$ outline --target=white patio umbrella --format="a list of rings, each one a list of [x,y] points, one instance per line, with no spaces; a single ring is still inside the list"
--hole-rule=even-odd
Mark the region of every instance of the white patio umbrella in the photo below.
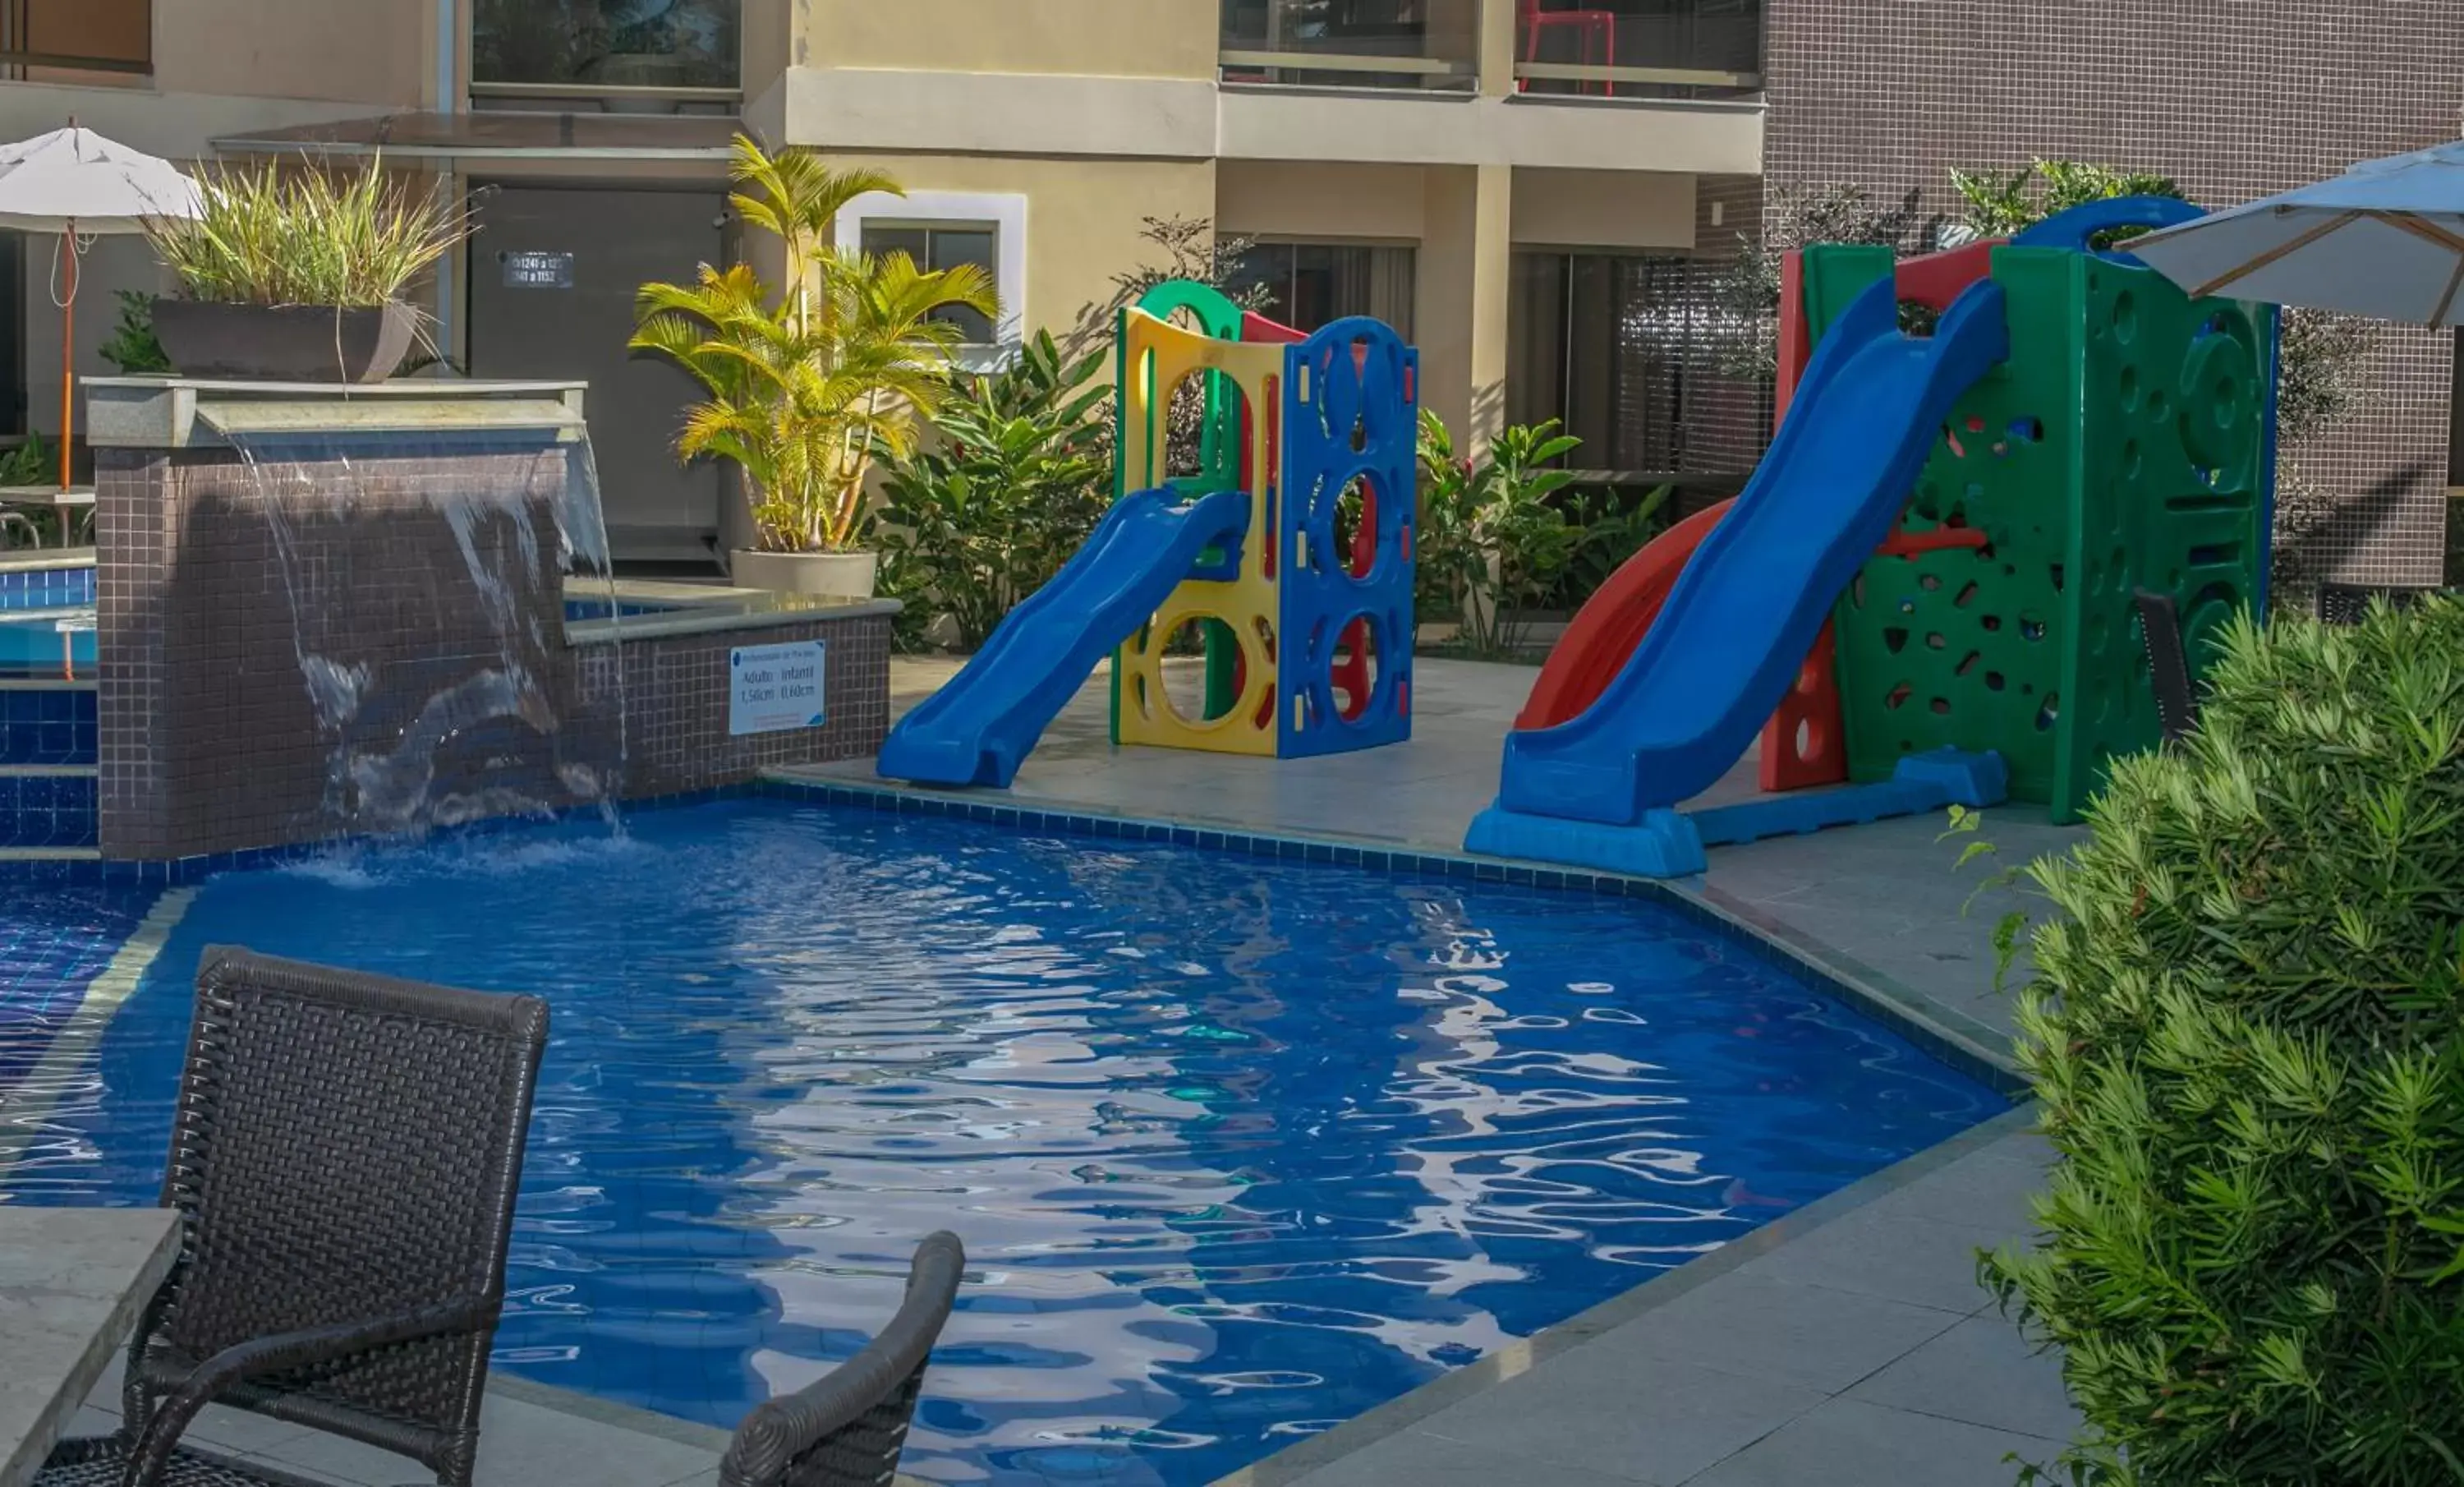
[[[54,301],[63,310],[60,464],[62,489],[70,484],[70,447],[74,425],[73,335],[81,242],[97,234],[139,233],[149,219],[196,216],[201,207],[196,184],[166,162],[121,144],[74,123],[70,126],[0,147],[0,227],[61,235],[61,251],[55,251],[55,267],[64,263],[64,288],[55,285]]]
[[[2128,252],[2195,295],[2221,294],[2255,301],[2347,312],[2398,322],[2451,326],[2464,317],[2464,141],[2356,165],[2342,176],[2221,211],[2126,242]]]

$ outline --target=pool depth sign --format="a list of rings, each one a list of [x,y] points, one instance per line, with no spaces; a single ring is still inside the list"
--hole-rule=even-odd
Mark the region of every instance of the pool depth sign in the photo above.
[[[733,736],[820,726],[825,721],[825,642],[819,639],[730,649],[729,733]]]

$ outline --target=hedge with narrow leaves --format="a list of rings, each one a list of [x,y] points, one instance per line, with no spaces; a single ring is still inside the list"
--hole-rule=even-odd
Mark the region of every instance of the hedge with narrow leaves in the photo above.
[[[2030,870],[2059,910],[2034,938],[2035,980],[2022,1003],[2022,1056],[2060,1159],[2037,1209],[2041,1247],[1987,1258],[1983,1273],[2036,1334],[2063,1344],[2066,1379],[2092,1432],[2062,1463],[2075,1482],[2154,1487],[2464,1483],[2464,604],[2439,600],[2346,629],[2298,621],[2228,634],[2198,732],[2184,747],[2117,762],[2085,843]]]

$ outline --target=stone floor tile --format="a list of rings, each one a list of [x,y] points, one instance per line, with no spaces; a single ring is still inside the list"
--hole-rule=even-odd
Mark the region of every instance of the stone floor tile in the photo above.
[[[1683,1487],[2001,1487],[2016,1478],[2013,1454],[2029,1461],[2050,1461],[2059,1449],[2051,1441],[1844,1399],[1831,1401],[1688,1480]]]
[[[1567,1362],[1586,1358],[1590,1366],[1615,1369],[1638,1358],[1656,1358],[1835,1393],[1883,1368],[1961,1322],[1961,1314],[1858,1293],[1731,1273],[1641,1315],[1565,1356]]]
[[[1826,1286],[1943,1310],[1972,1313],[1991,1304],[1992,1298],[1975,1282],[1974,1252],[1999,1245],[2010,1237],[2008,1232],[1915,1216],[1902,1218],[1867,1210],[1848,1214],[1746,1264],[1737,1272],[1793,1283]]]
[[[2058,1355],[2038,1351],[2013,1321],[1993,1312],[1972,1318],[1914,1350],[1849,1390],[1850,1396],[1869,1403],[1935,1415],[1998,1430],[2067,1440],[2080,1421],[2064,1389]]]
[[[1662,1487],[1671,1487],[1825,1401],[1823,1393],[1776,1382],[1649,1358],[1588,1359],[1589,1348],[1576,1348],[1488,1391],[1441,1410],[1414,1427],[1419,1432],[1485,1449],[1517,1461],[1575,1468]]]
[[[1292,1481],[1291,1487],[1496,1487],[1545,1480],[1553,1487],[1631,1487],[1644,1478],[1610,1475],[1561,1464],[1551,1465],[1544,1474],[1534,1472],[1527,1460],[1472,1444],[1408,1430],[1387,1437]]]

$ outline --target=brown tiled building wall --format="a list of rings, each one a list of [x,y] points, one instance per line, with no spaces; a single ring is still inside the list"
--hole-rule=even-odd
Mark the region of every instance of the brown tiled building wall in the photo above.
[[[1891,197],[1918,187],[1929,214],[1958,215],[1947,168],[2015,167],[2034,157],[2075,158],[2168,174],[2201,203],[2226,206],[2336,173],[2354,161],[2454,139],[2464,100],[2464,8],[2451,0],[1769,0],[1767,189],[1831,182],[1859,183]],[[2447,333],[2389,327],[2378,334],[2359,414],[2298,458],[2314,478],[2348,499],[2331,529],[2336,577],[2355,583],[2436,584],[2443,564],[2451,340]]]
[[[566,488],[565,452],[556,445],[402,448],[367,443],[242,460],[229,451],[98,452],[99,843],[112,859],[163,859],[367,833],[732,783],[767,765],[845,757],[875,748],[887,728],[888,616],[812,620],[776,629],[572,647],[565,642],[559,512]],[[730,644],[831,637],[825,726],[732,741],[725,733]]]

